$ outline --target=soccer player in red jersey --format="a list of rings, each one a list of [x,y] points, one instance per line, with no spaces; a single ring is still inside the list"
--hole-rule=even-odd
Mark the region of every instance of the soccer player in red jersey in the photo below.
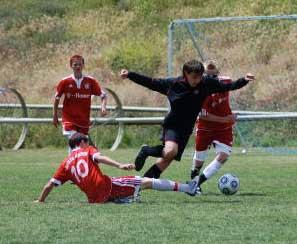
[[[58,120],[58,115],[57,111],[61,96],[64,95],[62,114],[63,135],[69,138],[76,132],[80,132],[87,135],[89,130],[90,123],[91,95],[101,96],[102,105],[101,112],[102,116],[106,116],[106,107],[107,99],[106,94],[100,87],[98,81],[94,78],[90,76],[83,75],[82,71],[84,67],[84,58],[79,55],[75,55],[70,58],[70,66],[73,70],[73,74],[61,80],[57,85],[55,98],[53,112],[53,123],[56,128],[59,123]]]
[[[104,164],[124,170],[130,170],[134,169],[134,164],[122,164],[102,155],[97,149],[88,145],[88,137],[81,133],[74,133],[69,141],[69,146],[73,149],[71,153],[61,164],[54,175],[44,187],[39,197],[35,202],[44,202],[47,197],[54,187],[64,184],[67,181],[71,181],[80,188],[80,190],[86,194],[89,203],[102,203],[110,201],[121,203],[124,202],[131,202],[139,200],[139,194],[140,190],[151,189],[162,191],[173,191],[184,192],[190,195],[195,195],[197,190],[198,176],[187,184],[177,183],[178,182],[162,179],[140,178],[142,177],[136,176],[110,177],[103,174],[99,168],[99,164]]]
[[[191,173],[191,177],[192,179],[200,174],[200,171],[207,156],[207,152],[211,145],[213,145],[215,149],[216,155],[215,159],[207,166],[199,177],[198,188],[198,192],[201,193],[200,185],[214,175],[222,166],[227,160],[231,153],[233,138],[232,128],[236,120],[236,115],[232,113],[229,102],[229,93],[227,90],[226,92],[213,94],[208,97],[207,98],[204,103],[198,119],[196,137],[196,150],[193,159],[193,163]],[[206,76],[217,78],[224,83],[229,83],[233,81],[228,77],[219,75],[219,71],[215,61],[210,60],[205,65],[205,70]]]

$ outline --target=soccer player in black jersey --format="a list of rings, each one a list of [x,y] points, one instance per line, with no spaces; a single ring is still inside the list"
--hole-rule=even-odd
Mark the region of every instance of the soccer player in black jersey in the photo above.
[[[161,174],[170,164],[174,159],[180,161],[183,153],[193,129],[196,120],[205,99],[210,95],[214,93],[222,92],[239,89],[247,85],[249,81],[254,80],[253,74],[247,74],[246,76],[228,84],[221,83],[218,79],[208,77],[203,75],[204,71],[204,67],[202,63],[196,60],[187,61],[183,66],[183,72],[182,76],[173,78],[153,78],[123,69],[120,73],[122,80],[127,78],[136,83],[167,96],[170,104],[170,110],[163,122],[162,144],[153,147],[145,145],[140,150],[135,160],[135,168],[138,172],[143,168],[145,161],[148,156],[158,157],[157,161],[143,176],[153,178],[159,178]]]

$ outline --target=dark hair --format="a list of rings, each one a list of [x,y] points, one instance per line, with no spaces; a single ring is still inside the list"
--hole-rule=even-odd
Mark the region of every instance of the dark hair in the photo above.
[[[204,73],[204,65],[200,62],[198,60],[192,59],[194,60],[191,60],[187,62],[183,65],[183,75],[184,77],[186,72],[188,74],[192,73],[195,73],[201,75]]]
[[[82,60],[83,65],[84,63],[84,58],[80,55],[73,55],[70,59],[70,66],[72,66],[72,64],[74,61],[74,60],[78,59]]]
[[[70,148],[73,149],[78,146],[79,146],[82,141],[87,142],[88,142],[88,137],[85,135],[81,133],[77,132],[73,134],[70,138],[68,143]]]

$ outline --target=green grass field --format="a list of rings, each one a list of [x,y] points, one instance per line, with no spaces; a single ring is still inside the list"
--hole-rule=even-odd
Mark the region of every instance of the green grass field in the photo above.
[[[203,186],[204,195],[197,197],[190,197],[181,193],[170,193],[147,191],[142,193],[142,202],[128,205],[119,205],[110,203],[101,205],[87,205],[85,196],[73,185],[67,184],[54,190],[47,200],[47,204],[39,204],[33,203],[43,186],[54,172],[62,158],[66,155],[65,151],[54,149],[43,149],[41,150],[24,150],[17,152],[8,151],[0,152],[0,243],[155,243],[297,243],[297,207],[296,168],[297,156],[282,156],[255,154],[242,155],[235,152],[230,160],[221,172]],[[224,172],[231,172],[239,176],[241,183],[241,190],[235,196],[225,196],[219,193],[217,186],[217,180]],[[162,177],[183,181],[187,180],[191,160],[189,150],[181,163],[174,163]],[[104,153],[118,160],[127,161],[132,161],[136,151],[131,149]],[[126,173],[113,168],[103,167],[103,171],[110,175],[118,176]],[[146,168],[150,165],[152,161],[148,161]]]

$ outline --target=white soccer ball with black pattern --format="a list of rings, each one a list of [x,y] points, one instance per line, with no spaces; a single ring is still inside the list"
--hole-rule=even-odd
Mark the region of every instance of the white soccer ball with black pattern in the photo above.
[[[236,193],[239,189],[240,185],[240,182],[238,177],[229,173],[227,173],[220,177],[219,181],[218,182],[218,187],[221,192],[226,195],[232,195]]]

